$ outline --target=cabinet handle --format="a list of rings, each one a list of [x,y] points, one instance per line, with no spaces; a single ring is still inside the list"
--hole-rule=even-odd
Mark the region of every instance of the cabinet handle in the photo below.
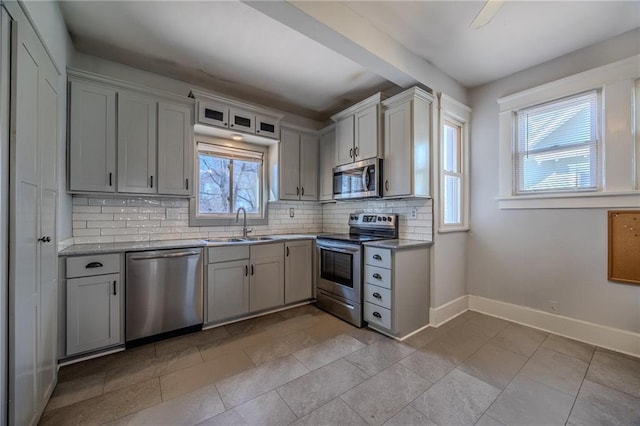
[[[379,279],[382,279],[382,276],[380,274],[376,273],[374,273],[373,276],[373,278],[381,280]]]
[[[387,180],[385,180],[385,190],[389,191],[389,181]]]
[[[382,257],[380,255],[376,254],[374,254],[373,257],[373,259],[378,260],[382,260]]]
[[[304,187],[302,187],[301,190],[301,196],[304,196]]]
[[[296,195],[299,196],[300,194],[300,190],[298,186],[296,189]]]
[[[254,266],[252,263],[251,268],[251,274],[253,277],[254,273]]]
[[[153,176],[150,176],[150,188],[153,188]]]
[[[353,148],[351,148],[349,152],[350,158],[353,158]]]
[[[245,276],[248,276],[248,267],[249,266],[245,265]]]
[[[115,279],[113,282],[113,294],[114,296],[117,295],[117,289],[116,284],[117,286]]]
[[[184,189],[188,190],[189,188],[189,180],[190,179],[186,178],[186,185],[185,183],[186,188]]]
[[[109,186],[113,186],[112,181],[112,177],[113,173],[111,172],[109,172]]]
[[[357,157],[359,152],[359,147],[355,147],[354,152],[354,157]]]
[[[50,237],[46,236],[39,238],[37,241],[44,243],[47,243],[51,241]]]
[[[286,257],[290,256],[289,255],[289,247],[286,247]]]
[[[377,318],[380,319],[382,318],[381,314],[377,312],[373,312],[373,314],[372,315]]]
[[[103,267],[103,264],[99,262],[91,262],[85,266],[86,269],[97,268]]]
[[[372,294],[372,296],[378,299],[382,299],[382,296],[377,292],[376,292]]]

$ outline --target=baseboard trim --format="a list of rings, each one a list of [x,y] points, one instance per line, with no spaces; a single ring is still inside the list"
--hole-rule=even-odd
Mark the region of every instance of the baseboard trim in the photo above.
[[[640,357],[640,334],[576,319],[526,307],[473,295],[468,295],[468,306],[470,310],[479,312],[552,333],[636,357]],[[448,306],[444,305],[435,310]]]
[[[469,295],[464,295],[435,308],[430,308],[430,325],[434,327],[439,327],[449,321],[465,312],[469,309]]]

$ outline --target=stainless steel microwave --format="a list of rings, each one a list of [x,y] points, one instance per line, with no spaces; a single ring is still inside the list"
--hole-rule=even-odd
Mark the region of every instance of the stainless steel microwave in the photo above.
[[[377,198],[381,196],[382,168],[382,159],[374,158],[333,168],[333,198],[337,200],[345,199],[368,198]]]

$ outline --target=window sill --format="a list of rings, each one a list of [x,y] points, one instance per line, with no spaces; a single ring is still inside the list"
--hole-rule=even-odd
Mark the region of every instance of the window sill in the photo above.
[[[542,194],[528,195],[497,197],[498,205],[500,209],[554,209],[577,208],[636,208],[640,207],[640,191],[625,191],[623,192],[601,192],[561,194]]]
[[[447,227],[439,228],[438,231],[439,234],[444,234],[460,232],[467,232],[471,229],[467,226],[460,226],[456,227]]]

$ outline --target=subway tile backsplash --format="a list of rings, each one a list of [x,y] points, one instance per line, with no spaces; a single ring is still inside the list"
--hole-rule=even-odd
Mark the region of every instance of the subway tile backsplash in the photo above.
[[[190,227],[188,221],[189,213],[188,200],[167,198],[119,197],[96,197],[74,196],[72,224],[74,244],[148,241],[178,239],[220,238],[241,235],[241,226]],[[312,202],[279,202],[269,203],[269,225],[251,226],[254,235],[291,234],[343,233],[348,232],[347,216],[351,212],[385,212],[398,213],[400,218],[399,226],[400,238],[432,241],[432,200],[404,200],[382,201],[357,201],[323,204]],[[294,218],[290,217],[290,208],[294,208]],[[412,210],[416,210],[416,218],[411,218]]]

